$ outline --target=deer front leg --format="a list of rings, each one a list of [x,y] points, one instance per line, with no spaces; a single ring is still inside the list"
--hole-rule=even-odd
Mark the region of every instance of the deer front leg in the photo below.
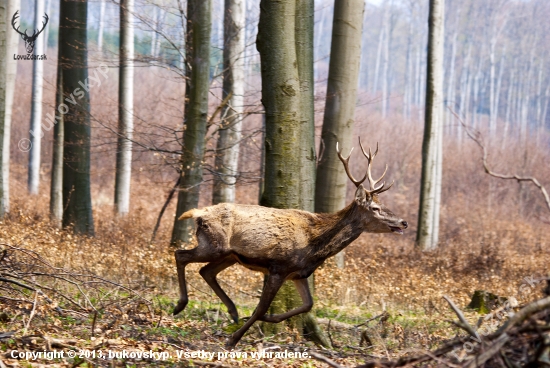
[[[229,258],[218,262],[212,262],[201,268],[199,272],[204,279],[226,306],[230,315],[236,324],[238,322],[238,312],[235,305],[229,297],[220,286],[216,278],[217,274],[236,263],[236,262],[233,258]]]
[[[303,305],[299,307],[285,313],[273,315],[264,315],[258,319],[265,322],[278,323],[289,318],[302,313],[309,312],[313,305],[313,300],[310,292],[307,278],[293,280],[296,288],[300,295],[303,302]]]
[[[246,332],[253,324],[257,320],[266,313],[274,298],[284,281],[284,277],[277,275],[269,274],[262,293],[259,303],[254,312],[247,322],[229,338],[226,344],[226,348],[233,348],[240,340]]]
[[[185,276],[185,268],[188,263],[190,263],[182,253],[186,251],[177,250],[175,253],[176,264],[177,270],[178,280],[180,292],[180,297],[178,303],[174,309],[173,314],[174,316],[181,312],[185,308],[188,303],[188,295]]]
[[[200,243],[198,247],[188,250],[176,250],[175,255],[177,270],[180,293],[180,298],[172,314],[176,315],[184,309],[188,303],[188,295],[185,276],[185,268],[187,264],[198,262],[209,262],[215,259],[226,256],[219,253],[213,253],[208,246],[201,246]]]

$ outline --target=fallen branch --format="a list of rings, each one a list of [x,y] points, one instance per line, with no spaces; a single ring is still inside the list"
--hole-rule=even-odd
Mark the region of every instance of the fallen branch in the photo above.
[[[468,365],[466,365],[466,368],[473,368],[478,367],[482,365],[500,351],[500,349],[510,340],[510,336],[506,334],[503,334],[492,343],[484,352],[472,359]]]
[[[368,319],[364,322],[353,327],[357,328],[365,325],[371,321],[375,320],[379,318],[384,317],[383,320],[385,320],[389,317],[389,313],[386,311],[384,311],[384,312],[374,317]]]
[[[481,337],[480,336],[477,332],[468,322],[465,318],[462,312],[454,303],[449,297],[445,296],[442,297],[448,302],[448,303],[458,317],[461,323],[459,324],[455,323],[457,326],[462,328],[468,332],[471,336],[475,338],[479,341],[481,341]]]
[[[343,368],[342,366],[325,356],[321,354],[313,352],[310,352],[309,355],[315,359],[324,363],[330,366],[330,367],[339,368]]]

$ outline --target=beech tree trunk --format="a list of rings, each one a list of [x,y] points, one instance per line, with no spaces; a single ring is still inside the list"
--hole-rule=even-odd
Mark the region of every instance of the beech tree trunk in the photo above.
[[[0,220],[10,210],[9,184],[10,151],[11,122],[17,64],[12,55],[17,52],[19,35],[12,30],[10,22],[12,16],[20,7],[20,0],[8,0],[0,4],[0,157]]]
[[[261,60],[262,86],[262,99],[266,114],[265,161],[265,174],[264,189],[261,201],[261,205],[279,208],[313,209],[313,189],[315,173],[315,155],[313,138],[313,0],[285,0],[278,2],[262,0],[257,45]],[[271,305],[269,313],[279,313],[290,310],[302,304],[301,300],[293,285],[285,283]],[[330,345],[314,320],[312,313],[291,318],[287,323],[321,344]],[[263,328],[275,333],[282,325],[264,323]],[[309,198],[304,197],[309,194]]]
[[[416,243],[423,250],[431,250],[437,247],[438,237],[440,183],[441,149],[442,145],[440,136],[443,114],[443,68],[444,46],[444,0],[430,0],[428,51],[426,90],[425,123],[422,153],[422,172],[420,202],[418,227]]]
[[[63,90],[65,99],[63,107],[67,112],[64,116],[63,183],[63,227],[72,226],[75,232],[90,235],[94,234],[90,186],[90,145],[91,135],[90,112],[90,100],[89,91],[78,83],[86,80],[88,76],[87,55],[87,2],[83,1],[61,0],[60,7],[59,48],[61,46],[62,76]],[[72,93],[76,100],[75,104],[66,101]]]
[[[364,5],[363,0],[354,0],[346,2],[336,2],[335,6],[332,33],[331,52],[323,125],[321,138],[324,151],[317,169],[317,184],[315,190],[315,212],[326,213],[333,213],[345,207],[346,203],[346,192],[348,180],[345,170],[336,153],[336,142],[339,142],[341,149],[346,151],[351,148],[357,96],[358,80],[360,66],[362,25]],[[338,267],[343,269],[345,262],[345,251],[341,251],[335,257]]]
[[[50,218],[57,226],[61,225],[63,214],[63,155],[64,133],[64,128],[63,115],[59,113],[57,122],[54,127],[53,138],[51,181],[50,190]],[[56,95],[54,115],[57,114],[57,109],[63,102],[63,90],[61,56],[61,47],[58,47],[58,65],[57,72]]]
[[[117,144],[117,153],[115,181],[115,211],[120,216],[124,216],[129,212],[130,198],[131,171],[132,167],[132,143],[134,122],[133,121],[133,93],[134,71],[134,29],[133,22],[134,0],[121,0],[120,5],[120,46],[119,57],[120,61],[119,74],[119,120]]]
[[[99,22],[98,31],[97,45],[99,53],[100,52],[102,52],[103,46],[103,36],[105,19],[105,14],[106,0],[100,0]]]
[[[178,221],[178,217],[185,212],[198,206],[200,187],[202,180],[202,162],[204,154],[206,128],[208,109],[209,77],[210,65],[211,8],[211,0],[188,0],[187,16],[186,55],[190,68],[186,70],[186,84],[184,117],[185,121],[181,161],[181,176],[175,220],[172,235],[171,244],[178,247],[192,239],[193,225],[193,219]]]
[[[217,155],[215,161],[215,169],[217,173],[214,178],[213,195],[212,204],[228,202],[232,203],[235,201],[236,183],[238,175],[238,165],[244,103],[244,80],[245,76],[244,65],[245,35],[245,0],[225,0],[224,37],[223,59],[224,65],[224,73],[222,97],[224,101],[228,94],[232,94],[222,113],[223,119],[220,126],[217,144]]]
[[[38,194],[40,178],[41,148],[41,139],[45,133],[42,130],[42,106],[43,84],[43,78],[44,60],[33,60],[33,76],[32,89],[31,110],[30,133],[31,149],[29,153],[28,174],[28,190],[31,195]],[[35,0],[35,10],[34,29],[42,29],[44,18],[44,0]],[[42,34],[36,38],[34,49],[34,55],[40,55],[44,54],[44,35]]]

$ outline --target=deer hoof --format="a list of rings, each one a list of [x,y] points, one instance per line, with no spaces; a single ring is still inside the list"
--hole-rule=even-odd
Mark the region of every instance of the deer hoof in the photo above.
[[[237,341],[233,341],[235,340],[231,337],[226,341],[225,346],[226,349],[230,350],[234,349],[235,345],[236,345]]]
[[[173,311],[173,315],[177,315],[178,314],[185,309],[186,305],[187,305],[187,301],[183,300],[180,300],[176,306]]]
[[[239,322],[238,312],[236,311],[229,313],[235,324],[238,324]]]

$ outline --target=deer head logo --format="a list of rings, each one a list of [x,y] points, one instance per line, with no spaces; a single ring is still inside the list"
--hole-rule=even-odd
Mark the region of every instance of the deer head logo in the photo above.
[[[35,42],[37,38],[42,32],[45,28],[48,22],[49,18],[47,14],[44,15],[45,21],[41,30],[35,30],[31,36],[27,35],[27,30],[23,33],[19,31],[19,27],[16,28],[16,21],[18,17],[19,19],[18,11],[16,11],[12,18],[12,25],[15,31],[20,34],[25,43],[25,47],[28,54],[32,53],[34,49]]]

